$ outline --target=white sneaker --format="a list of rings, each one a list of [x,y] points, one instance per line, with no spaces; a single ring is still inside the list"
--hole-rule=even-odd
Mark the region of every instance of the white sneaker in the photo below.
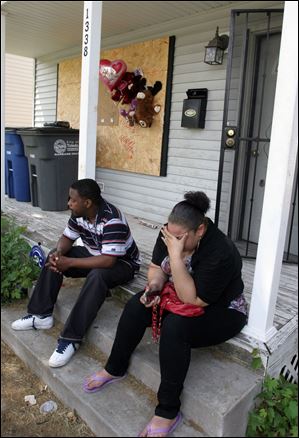
[[[60,367],[68,363],[71,358],[79,347],[79,344],[76,344],[70,341],[62,339],[58,339],[58,344],[56,349],[52,355],[49,360],[49,366],[52,367]]]
[[[44,317],[40,317],[36,315],[33,315],[29,314],[15,321],[11,324],[11,327],[15,330],[20,330],[41,329],[49,329],[53,327],[54,323],[53,318],[52,316]]]

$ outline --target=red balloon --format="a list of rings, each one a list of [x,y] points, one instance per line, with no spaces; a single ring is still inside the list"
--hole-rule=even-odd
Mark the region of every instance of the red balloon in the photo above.
[[[117,86],[126,72],[127,68],[126,63],[122,60],[118,60],[110,61],[106,59],[101,59],[99,67],[99,75],[101,80],[109,89],[111,91]]]

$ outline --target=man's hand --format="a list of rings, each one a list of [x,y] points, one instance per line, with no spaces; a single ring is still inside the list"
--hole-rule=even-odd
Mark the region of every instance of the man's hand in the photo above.
[[[55,258],[54,265],[58,272],[62,273],[70,268],[71,268],[72,261],[73,259],[69,257],[61,256],[59,256]]]
[[[70,268],[71,260],[73,259],[63,256],[62,256],[60,251],[56,251],[49,255],[49,259],[45,266],[47,267],[54,272],[60,273],[61,274],[65,271]]]
[[[57,251],[57,250],[49,254],[47,263],[45,264],[45,268],[46,267],[55,272],[58,272],[56,266],[56,259],[57,261],[60,255],[61,255],[60,251]]]

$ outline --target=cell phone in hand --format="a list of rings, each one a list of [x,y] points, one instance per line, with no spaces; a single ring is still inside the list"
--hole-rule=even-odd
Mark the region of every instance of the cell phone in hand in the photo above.
[[[160,291],[154,291],[148,290],[144,292],[144,295],[146,299],[146,304],[148,304],[152,302],[156,296],[160,295]]]

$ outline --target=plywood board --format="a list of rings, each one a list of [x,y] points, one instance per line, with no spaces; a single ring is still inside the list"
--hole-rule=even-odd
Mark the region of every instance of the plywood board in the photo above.
[[[61,120],[68,121],[73,129],[74,128],[79,129],[80,121],[80,94],[81,72],[81,58],[74,58],[62,62],[59,64],[58,75],[58,86],[57,109],[57,120]]]
[[[169,37],[144,42],[124,47],[101,52],[101,58],[112,60],[121,59],[127,64],[127,71],[133,71],[137,68],[141,69],[145,78],[147,79],[147,85],[152,85],[158,80],[162,82],[162,89],[155,97],[154,103],[162,105],[160,113],[155,116],[153,124],[150,128],[143,128],[137,125],[130,127],[122,116],[120,116],[118,125],[110,126],[98,126],[97,139],[97,166],[101,167],[152,175],[160,175],[161,156],[163,132],[168,59],[169,41]],[[104,112],[103,106],[104,102],[99,101],[100,111]],[[127,109],[130,106],[121,106]]]
[[[119,122],[119,107],[118,103],[112,100],[110,95],[110,91],[100,80],[99,87],[99,95],[98,102],[100,103],[98,106],[98,126],[117,126]]]

